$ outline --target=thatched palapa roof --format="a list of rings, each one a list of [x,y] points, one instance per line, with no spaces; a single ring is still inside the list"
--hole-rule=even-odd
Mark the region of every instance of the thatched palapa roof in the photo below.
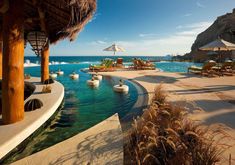
[[[24,15],[25,19],[24,30],[26,34],[32,31],[40,30],[46,32],[51,43],[53,43],[61,39],[68,38],[71,40],[75,39],[78,32],[80,32],[85,25],[92,17],[96,9],[96,0],[24,0]],[[0,16],[0,24],[2,24],[2,13]]]

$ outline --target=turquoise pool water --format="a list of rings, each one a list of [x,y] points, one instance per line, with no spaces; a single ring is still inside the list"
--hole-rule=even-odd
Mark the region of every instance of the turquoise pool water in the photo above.
[[[13,161],[24,157],[48,147],[72,136],[89,128],[111,116],[116,113],[118,113],[120,118],[123,118],[133,107],[136,102],[138,95],[137,90],[132,82],[126,81],[124,82],[129,86],[129,90],[128,94],[122,94],[114,92],[112,88],[115,84],[118,84],[119,79],[112,77],[104,77],[100,84],[98,88],[92,88],[87,85],[86,82],[92,76],[79,70],[88,66],[88,64],[70,64],[68,65],[56,65],[50,66],[50,71],[57,71],[60,67],[64,72],[64,76],[58,76],[56,80],[60,82],[64,85],[65,89],[64,106],[55,117],[51,124],[44,129],[40,134],[34,137],[30,141],[25,148],[11,157],[9,161]],[[25,73],[29,74],[32,76],[40,76],[40,67],[32,67],[30,68],[25,68]],[[80,74],[80,78],[77,80],[73,80],[68,76],[74,71]]]
[[[115,93],[112,89],[113,85],[117,84],[119,80],[118,78],[110,77],[103,77],[99,87],[94,89],[87,86],[86,81],[92,77],[90,75],[81,71],[82,68],[86,68],[93,63],[98,63],[97,58],[90,61],[81,61],[77,64],[71,64],[72,61],[66,61],[65,58],[57,57],[53,60],[61,62],[68,62],[70,64],[60,65],[50,65],[50,71],[56,71],[61,68],[64,72],[64,76],[58,76],[56,80],[60,82],[64,85],[65,89],[64,105],[50,125],[44,128],[40,134],[32,138],[28,144],[22,149],[9,158],[6,162],[10,162],[32,154],[57,143],[72,136],[89,128],[116,113],[119,113],[120,118],[124,118],[127,113],[131,111],[138,98],[137,90],[134,84],[128,81],[124,82],[129,86],[129,94],[123,94]],[[186,72],[188,67],[192,65],[201,66],[201,64],[190,63],[186,62],[156,62],[156,66],[163,71],[170,72]],[[30,67],[25,69],[25,73],[34,76],[40,77],[40,67]],[[80,74],[80,78],[77,80],[70,80],[69,75],[74,71]],[[127,62],[126,64],[131,64],[131,62]],[[136,108],[135,111],[139,111]],[[72,60],[71,57],[68,58]]]
[[[202,66],[202,64],[200,63],[184,62],[156,62],[155,65],[156,63],[156,67],[165,72],[187,72],[188,67],[192,66],[193,65],[198,66]]]

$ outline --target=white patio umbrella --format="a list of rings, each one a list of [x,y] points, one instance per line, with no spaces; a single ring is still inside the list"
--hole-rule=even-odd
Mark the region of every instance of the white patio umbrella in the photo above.
[[[226,51],[235,50],[235,44],[229,42],[222,39],[218,39],[216,40],[211,42],[202,47],[198,48],[201,50],[212,51]]]
[[[235,50],[235,44],[229,42],[219,38],[220,39],[218,39],[207,44],[206,45],[199,48],[200,50],[211,51],[228,51]],[[221,54],[217,53],[219,54],[220,63],[221,61]],[[211,52],[210,54],[212,54]]]
[[[103,51],[113,51],[115,56],[116,52],[124,52],[125,50],[125,49],[121,47],[116,45],[117,44],[113,44],[113,45],[109,47],[104,49]]]

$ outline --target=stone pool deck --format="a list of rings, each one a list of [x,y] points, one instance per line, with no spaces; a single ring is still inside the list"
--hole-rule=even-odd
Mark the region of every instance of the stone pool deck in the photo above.
[[[120,77],[126,79],[130,79],[144,87],[149,95],[149,103],[154,93],[155,87],[160,84],[163,84],[163,87],[169,94],[168,100],[174,104],[185,106],[189,108],[190,112],[190,117],[194,120],[204,123],[206,125],[210,125],[212,129],[219,129],[224,131],[232,138],[222,141],[232,146],[223,153],[223,160],[222,164],[228,164],[229,153],[232,157],[232,164],[235,163],[235,122],[234,118],[235,114],[235,76],[228,77],[230,76],[208,78],[190,74],[182,73],[171,73],[161,72],[154,70],[148,71],[144,71],[106,72],[100,73],[104,75]],[[119,120],[117,114],[89,129],[71,138],[30,156],[16,162],[13,164],[123,164],[123,136]]]
[[[0,159],[2,158],[13,149],[26,139],[41,126],[53,115],[60,105],[62,103],[64,95],[64,89],[63,85],[58,82],[55,81],[55,83],[49,85],[53,88],[51,93],[42,93],[42,87],[46,85],[44,85],[40,83],[40,78],[33,78],[24,81],[33,82],[36,87],[36,88],[33,94],[24,101],[26,102],[30,99],[36,98],[41,100],[43,104],[43,107],[34,111],[29,112],[25,112],[25,115],[24,120],[21,121],[13,124],[7,125],[0,125]],[[1,120],[1,115],[0,118]]]
[[[53,164],[61,164],[66,165],[77,164],[81,165],[105,164],[119,165],[123,164],[123,140],[121,127],[117,113],[109,118],[89,129],[83,132],[78,134],[75,136],[53,146],[20,160],[13,163],[13,165],[30,165]]]
[[[192,74],[182,73],[174,73],[160,72],[156,70],[152,70],[148,71],[146,70],[142,71],[101,72],[100,74],[104,75],[121,77],[125,79],[131,79],[135,81],[144,87],[147,91],[149,95],[149,102],[150,102],[154,92],[155,87],[158,85],[163,84],[163,89],[169,93],[168,100],[174,104],[183,106],[187,107],[190,111],[190,117],[194,120],[202,123],[208,126],[214,130],[222,131],[229,136],[227,139],[223,139],[223,143],[230,145],[230,148],[223,153],[223,157],[222,164],[228,164],[229,155],[231,154],[232,160],[232,164],[235,164],[235,118],[234,120],[235,112],[235,76],[214,77],[210,78]]]

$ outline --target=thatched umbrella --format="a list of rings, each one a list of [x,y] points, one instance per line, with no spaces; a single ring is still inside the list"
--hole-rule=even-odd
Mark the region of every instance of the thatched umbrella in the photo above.
[[[71,40],[74,40],[78,32],[80,32],[84,26],[92,17],[96,9],[96,0],[2,0],[0,3],[0,32],[3,31],[3,79],[2,88],[3,110],[3,122],[7,124],[22,120],[24,116],[24,99],[23,101],[24,71],[23,67],[24,59],[24,43],[27,38],[36,54],[41,55],[41,65],[42,81],[43,81],[49,78],[49,71],[48,67],[49,61],[49,43],[55,43],[60,40],[67,38]]]
[[[32,31],[42,31],[47,32],[49,37],[50,43],[54,43],[61,39],[68,38],[71,40],[75,39],[77,33],[81,31],[84,26],[92,17],[96,9],[96,0],[19,0],[21,4],[18,8],[23,12],[24,20],[24,30],[25,34],[26,34]],[[0,11],[2,14],[0,14],[0,23],[2,26],[3,14],[6,13],[10,6],[14,5],[14,0],[4,0],[0,2]],[[3,2],[7,2],[8,7],[4,7],[3,12],[1,8],[6,4]]]

